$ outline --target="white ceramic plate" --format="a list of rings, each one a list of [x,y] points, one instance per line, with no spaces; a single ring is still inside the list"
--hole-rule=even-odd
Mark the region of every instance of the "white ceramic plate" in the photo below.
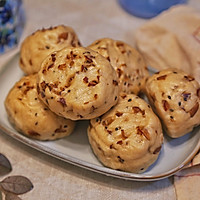
[[[114,176],[122,179],[126,179],[140,181],[147,181],[158,180],[170,176],[182,168],[185,164],[189,162],[195,154],[199,150],[200,146],[200,130],[198,127],[192,132],[180,138],[176,139],[171,139],[165,135],[164,143],[161,152],[157,161],[145,172],[141,174],[137,174],[124,172],[110,169],[103,166],[102,165],[93,154],[88,141],[86,129],[87,129],[88,121],[81,121],[77,123],[76,128],[73,134],[66,138],[54,141],[41,142],[36,140],[31,139],[19,133],[12,127],[8,121],[6,112],[4,106],[4,101],[6,97],[8,92],[15,83],[17,81],[23,76],[23,72],[20,69],[18,65],[19,55],[17,54],[4,66],[0,72],[0,127],[2,131],[3,131],[12,137],[22,142],[31,147],[48,154],[52,156],[81,167],[110,176]]]

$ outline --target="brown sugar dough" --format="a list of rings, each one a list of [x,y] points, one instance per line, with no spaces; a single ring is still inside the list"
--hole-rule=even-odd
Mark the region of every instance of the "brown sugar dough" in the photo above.
[[[89,141],[94,153],[101,162],[106,166],[111,168],[130,172],[139,173],[144,172],[149,166],[155,162],[158,157],[163,141],[163,136],[161,124],[158,118],[154,113],[151,108],[144,100],[133,94],[126,94],[121,93],[118,103],[109,111],[103,115],[98,118],[90,120],[90,124],[88,128],[88,135]]]
[[[117,77],[116,73],[108,60],[96,52],[86,48],[79,47],[75,48],[65,48],[59,51],[53,53],[46,58],[43,63],[38,77],[38,94],[42,101],[54,112],[59,115],[73,120],[90,119],[101,115],[107,111],[117,103],[119,90]]]
[[[63,118],[50,111],[48,107],[39,100],[37,93],[36,75],[30,75],[21,78],[13,87],[8,94],[5,101],[5,107],[10,121],[18,131],[22,132],[23,134],[35,139],[42,140],[53,140],[67,136],[71,134],[75,126],[75,122],[71,120]]]
[[[115,40],[108,38],[104,38],[95,41],[90,45],[88,47],[96,51],[108,59],[114,68],[118,75],[120,88],[122,92],[138,94],[144,87],[144,82],[146,78],[147,76],[148,78],[148,71],[145,63],[143,58],[139,52],[135,49],[124,42]]]
[[[40,70],[40,66],[45,57],[47,57],[51,52],[59,50],[65,47],[72,47],[70,46],[76,47],[80,46],[80,43],[78,38],[74,30],[70,27],[62,25],[61,25],[49,28],[40,30],[38,30],[31,35],[26,38],[25,39],[22,43],[20,51],[20,61],[19,63],[21,68],[25,73],[26,74],[32,74],[37,72]]]
[[[163,124],[163,126],[167,134],[173,138],[177,138],[186,134],[193,130],[194,127],[200,125],[200,111],[199,107],[200,99],[200,87],[197,81],[192,77],[186,73],[180,70],[170,68],[172,69],[163,70],[153,75],[147,80],[146,85],[146,93],[151,104],[160,118]]]

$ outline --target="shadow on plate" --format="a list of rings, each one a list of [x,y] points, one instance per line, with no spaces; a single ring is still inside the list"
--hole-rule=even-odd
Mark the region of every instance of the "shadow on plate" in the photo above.
[[[197,126],[192,132],[190,132],[183,136],[178,138],[173,138],[169,137],[166,133],[165,136],[165,138],[167,142],[168,142],[170,146],[174,147],[176,146],[185,145],[183,144],[188,142],[187,141],[191,139],[193,136],[194,138],[195,133],[196,135],[199,129]]]

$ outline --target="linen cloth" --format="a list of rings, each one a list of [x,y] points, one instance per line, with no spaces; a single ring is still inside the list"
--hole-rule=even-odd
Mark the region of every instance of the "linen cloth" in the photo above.
[[[159,70],[164,69],[170,67],[181,69],[190,74],[194,76],[196,80],[200,82],[200,12],[189,6],[182,5],[180,6],[175,6],[149,21],[137,30],[135,35],[136,39],[136,44],[139,50],[143,55],[148,65],[154,68]]]

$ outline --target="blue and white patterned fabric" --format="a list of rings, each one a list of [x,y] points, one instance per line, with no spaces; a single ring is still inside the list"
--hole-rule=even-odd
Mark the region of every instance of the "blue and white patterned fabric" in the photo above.
[[[0,0],[0,54],[1,54],[16,46],[18,43],[24,27],[25,21],[25,15],[23,7],[23,3],[22,0]]]

